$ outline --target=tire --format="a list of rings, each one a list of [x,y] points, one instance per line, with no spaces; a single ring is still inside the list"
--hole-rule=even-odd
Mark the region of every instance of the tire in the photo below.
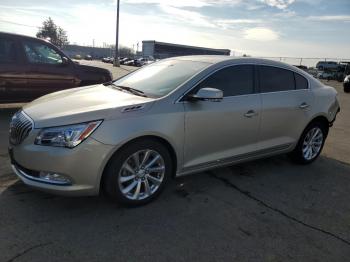
[[[293,161],[299,164],[309,164],[316,160],[320,154],[323,148],[328,132],[328,126],[322,122],[316,121],[311,123],[306,127],[301,136],[295,149],[289,154]],[[314,140],[310,141],[313,136]]]
[[[128,206],[137,206],[146,204],[152,201],[161,193],[173,171],[173,163],[169,152],[163,144],[155,140],[148,139],[146,140],[139,140],[125,146],[112,157],[104,173],[103,185],[103,189],[111,199],[121,204]]]
[[[344,84],[344,92],[346,93],[350,93],[350,84],[346,84],[348,85]]]

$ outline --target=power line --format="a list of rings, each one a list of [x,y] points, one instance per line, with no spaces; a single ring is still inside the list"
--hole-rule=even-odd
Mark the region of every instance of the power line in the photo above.
[[[5,20],[1,19],[0,18],[0,22],[2,22],[15,25],[30,27],[35,28],[41,28],[37,26],[35,26],[24,24],[19,23]]]

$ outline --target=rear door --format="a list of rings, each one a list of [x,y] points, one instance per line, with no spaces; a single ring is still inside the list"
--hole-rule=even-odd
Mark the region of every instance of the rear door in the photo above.
[[[50,45],[45,43],[45,42],[33,39],[22,39],[22,45],[27,61],[27,69],[26,73],[28,81],[28,91],[30,94],[32,100],[43,95],[60,90],[74,87],[77,85],[77,81],[73,64],[69,62],[66,64],[65,59],[58,51]]]
[[[259,81],[262,103],[261,125],[259,138],[260,142],[260,148],[287,148],[298,140],[303,130],[306,126],[310,118],[310,112],[313,105],[313,96],[308,86],[308,82],[306,78],[299,74],[289,70],[281,68],[262,65],[258,66],[259,76]]]
[[[0,102],[4,103],[9,102],[21,102],[25,100],[25,96],[26,84],[25,65],[23,65],[21,58],[21,53],[19,50],[18,44],[15,37],[8,36],[4,35],[0,35]]]

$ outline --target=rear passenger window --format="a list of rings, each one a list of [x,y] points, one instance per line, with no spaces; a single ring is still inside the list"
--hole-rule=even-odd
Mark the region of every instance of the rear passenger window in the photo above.
[[[254,84],[253,65],[236,65],[238,66],[233,66],[222,69],[216,72],[203,81],[197,86],[196,91],[197,91],[201,88],[210,87],[222,90],[224,97],[231,96],[250,94],[254,93]]]
[[[296,89],[308,89],[308,82],[305,77],[302,76],[296,73],[294,73],[296,86]]]
[[[288,70],[274,67],[266,66],[260,66],[259,69],[260,89],[262,93],[271,92],[283,91],[294,90],[295,88],[294,76],[293,72]]]
[[[0,38],[0,63],[14,63],[16,60],[16,56],[15,43],[13,40],[4,38]]]

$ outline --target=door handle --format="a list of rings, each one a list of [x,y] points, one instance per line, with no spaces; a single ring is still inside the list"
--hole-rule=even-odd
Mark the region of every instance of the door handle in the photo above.
[[[258,113],[253,110],[250,110],[244,114],[245,117],[250,118],[257,115]]]
[[[301,109],[305,109],[309,107],[309,105],[308,104],[304,102],[305,103],[303,103],[298,107]]]

